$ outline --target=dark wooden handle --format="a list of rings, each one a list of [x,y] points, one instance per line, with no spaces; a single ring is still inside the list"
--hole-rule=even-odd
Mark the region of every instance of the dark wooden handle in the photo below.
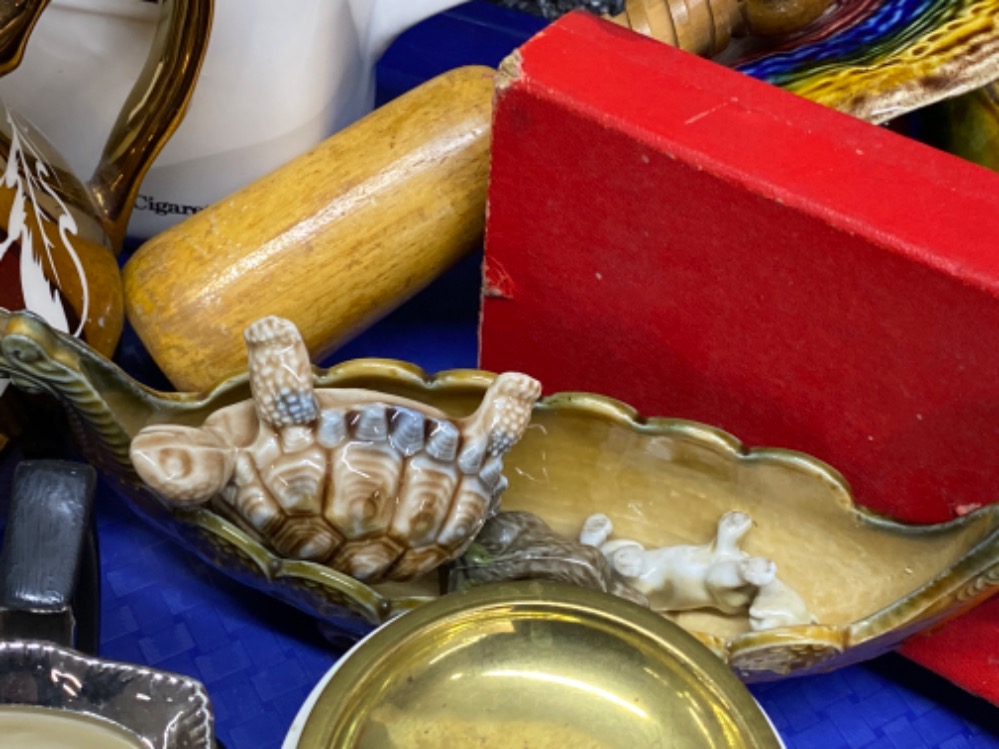
[[[74,621],[71,604],[87,542],[90,516],[97,474],[90,465],[56,460],[23,461],[15,470],[10,508],[0,561],[0,636],[7,638],[50,640],[67,646],[73,645]]]

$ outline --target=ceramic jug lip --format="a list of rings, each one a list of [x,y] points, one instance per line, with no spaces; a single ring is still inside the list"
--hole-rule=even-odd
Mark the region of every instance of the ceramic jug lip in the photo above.
[[[50,0],[50,8],[56,8],[145,21],[155,23],[159,17],[159,0]]]

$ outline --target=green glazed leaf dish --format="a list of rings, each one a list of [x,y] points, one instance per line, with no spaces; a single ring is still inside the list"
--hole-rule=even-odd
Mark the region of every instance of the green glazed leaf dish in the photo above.
[[[754,520],[743,547],[747,553],[775,560],[782,579],[806,601],[816,623],[752,631],[743,617],[698,610],[669,615],[717,654],[746,682],[833,669],[879,655],[913,634],[980,603],[994,593],[999,582],[999,505],[990,505],[945,524],[915,527],[878,516],[857,505],[842,475],[808,455],[779,449],[745,447],[734,437],[710,426],[677,419],[644,418],[621,402],[595,394],[559,393],[545,397],[535,406],[530,427],[503,460],[509,485],[502,497],[502,510],[529,510],[566,538],[577,538],[586,519],[598,512],[613,518],[615,533],[653,548],[671,544],[701,544],[710,539],[721,516],[736,510]],[[81,342],[57,332],[32,315],[0,310],[0,370],[17,388],[51,393],[65,407],[78,449],[141,517],[217,568],[315,616],[346,637],[355,638],[398,615],[446,593],[439,570],[410,581],[369,585],[317,563],[281,558],[209,505],[185,509],[169,508],[137,475],[128,454],[132,440],[143,427],[161,424],[200,426],[215,410],[250,398],[247,376],[232,377],[206,395],[158,392],[145,387]],[[313,374],[316,388],[363,388],[417,401],[459,418],[472,413],[495,376],[479,370],[454,370],[431,375],[402,361],[355,360]]]

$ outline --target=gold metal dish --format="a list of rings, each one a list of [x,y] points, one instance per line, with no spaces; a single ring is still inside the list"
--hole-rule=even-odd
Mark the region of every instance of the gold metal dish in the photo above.
[[[300,749],[418,749],[447,746],[493,748],[510,747],[600,749],[615,747],[779,748],[782,743],[749,692],[719,660],[681,628],[643,608],[604,593],[551,582],[523,581],[494,584],[443,597],[389,623],[363,642],[339,663],[310,709],[298,737],[292,736],[284,746]]]
[[[747,681],[769,680],[792,674],[829,670],[884,653],[912,634],[989,598],[999,580],[999,505],[991,505],[943,525],[911,526],[875,515],[855,505],[846,482],[834,469],[806,455],[778,449],[748,449],[732,436],[708,426],[683,420],[645,419],[623,403],[597,395],[562,393],[545,397],[535,409],[531,428],[504,461],[510,485],[502,499],[503,509],[533,511],[559,532],[575,538],[585,518],[598,510],[613,517],[617,533],[651,546],[705,542],[723,513],[741,509],[755,520],[744,550],[776,560],[782,578],[804,598],[819,624],[750,632],[742,618],[690,611],[675,617]],[[231,523],[205,509],[169,512],[137,477],[127,454],[136,431],[151,423],[200,424],[212,410],[249,397],[245,376],[228,380],[207,395],[149,391],[80,341],[56,333],[30,314],[0,312],[0,370],[18,386],[50,391],[64,403],[81,450],[141,516],[222,570],[328,622],[351,638],[441,595],[438,576],[372,587],[313,563],[279,559]],[[368,387],[429,403],[455,416],[472,412],[494,375],[478,370],[456,370],[431,376],[408,364],[383,360],[357,360],[315,374],[317,387]]]

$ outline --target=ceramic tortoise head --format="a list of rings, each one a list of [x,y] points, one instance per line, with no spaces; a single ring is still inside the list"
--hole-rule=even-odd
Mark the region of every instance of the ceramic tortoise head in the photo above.
[[[488,517],[495,513],[506,481],[502,474],[502,457],[522,437],[541,389],[538,382],[520,373],[503,373],[491,384],[475,414],[459,420],[416,401],[359,389],[314,389],[312,369],[304,343],[292,322],[269,316],[252,324],[245,332],[253,399],[217,410],[199,428],[177,425],[157,425],[143,428],[131,443],[130,454],[137,473],[166,503],[180,507],[209,503],[283,557],[321,562],[363,581],[406,580],[427,572],[462,553]]]

